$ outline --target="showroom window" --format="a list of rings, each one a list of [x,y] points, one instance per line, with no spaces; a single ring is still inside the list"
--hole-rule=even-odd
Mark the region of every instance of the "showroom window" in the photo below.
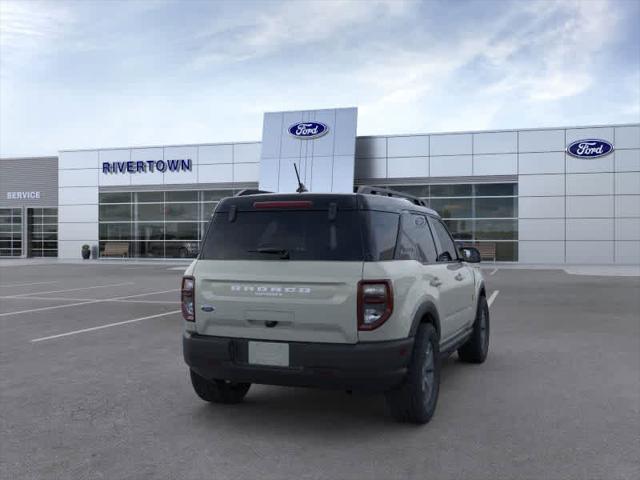
[[[22,208],[2,208],[0,211],[0,257],[17,257],[21,256],[22,250]]]
[[[384,187],[417,196],[427,201],[428,205],[439,213],[450,230],[455,240],[461,244],[480,247],[484,260],[517,261],[518,257],[518,184],[513,182],[502,183],[408,185],[385,185]]]
[[[200,249],[200,243],[215,207],[222,198],[233,196],[235,190],[217,190],[195,191],[182,191],[124,192],[100,192],[99,219],[100,256],[118,256],[160,258],[194,258]]]

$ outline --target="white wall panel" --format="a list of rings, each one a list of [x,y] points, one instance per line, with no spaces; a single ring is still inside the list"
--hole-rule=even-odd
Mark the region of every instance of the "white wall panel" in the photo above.
[[[567,196],[567,205],[566,216],[574,218],[613,218],[614,206],[613,196]]]
[[[430,155],[434,156],[447,155],[457,155],[472,154],[472,150],[473,134],[446,134],[444,135],[431,135],[430,140]]]
[[[566,134],[566,141],[568,145],[577,140],[590,139],[600,139],[608,141],[613,144],[614,129],[611,127],[597,127],[595,128],[589,128],[567,129]]]
[[[518,160],[516,154],[498,154],[494,155],[473,155],[473,175],[513,175],[517,174],[517,166]]]
[[[314,155],[313,159],[308,159],[311,163],[306,170],[308,170],[310,166],[311,172],[307,171],[306,179],[304,183],[312,192],[331,192],[333,177],[333,166],[334,160],[332,156],[316,157]]]
[[[386,137],[356,137],[356,158],[383,158],[387,156],[387,141]]]
[[[335,133],[334,131],[335,138],[333,156],[346,156],[350,158],[354,156],[355,142],[355,137],[353,132],[357,132],[357,115],[354,115],[351,111],[343,109],[335,109]],[[350,172],[349,178],[352,178],[354,172]],[[350,166],[352,163],[350,160],[349,162]]]
[[[84,244],[88,244],[91,246],[98,245],[97,234],[93,240],[91,239],[71,241],[59,240],[58,243],[58,258],[65,259],[81,259],[81,249]]]
[[[522,174],[565,173],[565,156],[564,152],[544,152],[542,153],[520,153],[518,161],[519,163],[519,173]]]
[[[615,240],[640,240],[640,218],[615,218]]]
[[[430,176],[434,177],[445,176],[472,176],[472,155],[453,155],[451,156],[434,156],[430,157]]]
[[[387,176],[387,162],[386,158],[361,158],[355,160],[355,178],[363,179],[386,178]]]
[[[99,150],[99,160],[100,162],[98,174],[98,181],[100,186],[130,186],[132,174],[119,172],[109,173],[104,173],[103,167],[103,163],[119,162],[123,162],[125,163],[131,161],[131,149],[114,149],[110,150]]]
[[[88,239],[93,239],[97,238],[98,232],[98,223],[88,222],[86,223],[68,223],[60,224],[58,236],[59,240],[75,240],[80,241]]]
[[[640,195],[615,195],[615,213],[616,217],[640,217]]]
[[[69,205],[92,204],[97,204],[99,200],[98,195],[98,187],[64,187],[58,189],[58,201],[59,205]]]
[[[613,174],[609,173],[591,173],[589,174],[567,174],[566,179],[567,187],[567,195],[609,195],[613,194]]]
[[[566,165],[567,173],[578,173],[601,172],[614,172],[614,154],[610,154],[603,157],[593,159],[577,158],[570,155],[566,155]]]
[[[259,179],[259,163],[245,163],[241,164],[233,164],[233,182],[257,182]]]
[[[233,182],[233,165],[229,163],[230,164],[214,164],[198,165],[198,177],[200,183],[212,183]]]
[[[119,176],[126,177],[130,177],[131,185],[160,185],[164,183],[164,174],[154,169],[154,172],[149,171],[133,174],[119,174],[107,175],[101,174],[101,178],[105,179],[101,185],[106,185],[105,181],[110,176],[115,177]],[[149,148],[137,148],[131,149],[131,160],[136,162],[139,161],[151,161],[164,160],[164,149],[161,147],[153,147]],[[196,168],[195,162],[191,168]]]
[[[332,156],[334,151],[334,145],[335,135],[340,133],[340,129],[334,126],[333,131],[316,139],[311,142],[306,140],[297,140],[304,142],[304,146],[306,147],[306,155],[316,157],[325,157]],[[331,126],[335,125],[335,110],[318,110],[309,114],[309,120],[323,123]]]
[[[429,157],[395,157],[388,159],[388,177],[391,178],[418,177],[429,177]]]
[[[198,155],[197,157],[198,150],[196,146],[173,146],[164,148],[164,159],[166,163],[173,160],[191,160],[191,171],[184,170],[170,171],[168,167],[164,174],[164,184],[193,184],[198,182],[197,171]],[[139,175],[147,175],[145,172],[131,175],[133,177]]]
[[[609,241],[568,241],[566,244],[566,262],[576,264],[608,264],[613,263],[613,242]]]
[[[429,136],[425,135],[418,135],[412,136],[389,137],[387,141],[388,155],[390,157],[396,157],[429,156]]]
[[[98,183],[98,169],[79,169],[75,170],[59,170],[58,181],[59,187],[84,186],[96,186]]]
[[[611,218],[605,219],[571,219],[567,218],[566,223],[566,240],[613,240],[613,221]]]
[[[565,134],[564,130],[528,130],[528,131],[519,131],[519,152],[550,152],[554,151],[563,153],[566,148],[565,141]]]
[[[63,223],[70,222],[95,222],[97,226],[98,218],[98,204],[92,205],[73,205],[59,206],[58,213],[58,220],[60,227]]]
[[[640,241],[615,241],[615,263],[619,264],[634,265],[640,265]]]
[[[564,175],[520,175],[518,180],[519,184],[518,189],[520,196],[563,196],[565,193],[565,179]]]
[[[640,149],[633,149],[629,150],[619,150],[615,151],[614,155],[615,159],[615,171],[619,172],[624,171],[640,171]]]
[[[59,152],[58,161],[58,169],[79,169],[98,168],[100,167],[98,154],[98,150],[88,150],[84,151]]]
[[[565,214],[565,197],[519,197],[518,203],[519,218],[564,218]]]
[[[478,133],[473,135],[473,154],[514,153],[518,152],[517,145],[518,143],[517,132],[513,131],[513,132]]]
[[[615,174],[615,193],[619,195],[625,194],[628,195],[635,195],[640,194],[640,172],[623,172]]]
[[[261,143],[247,143],[245,144],[233,144],[233,155],[234,163],[260,163]]]
[[[624,149],[633,148],[640,149],[640,126],[625,126],[621,127],[615,127],[615,149]]]
[[[197,154],[198,164],[229,164],[233,162],[233,144],[221,144],[219,145],[207,145],[199,146]]]
[[[283,112],[268,112],[264,114],[263,131],[263,138],[261,148],[261,154],[262,158],[279,158],[282,138],[282,131],[287,129],[283,122]]]
[[[348,192],[350,188],[353,192],[352,169],[352,155],[346,156],[334,156],[332,184],[332,191]]]
[[[564,263],[564,241],[519,241],[518,253],[519,263],[546,264]]]
[[[292,125],[300,122],[309,121],[309,118],[304,115],[306,112],[297,111],[299,112],[282,112],[282,123],[280,150],[279,158],[296,158],[301,156],[301,150],[305,147],[305,143],[308,140],[301,140],[289,134],[288,130]],[[263,130],[263,138],[267,132]]]
[[[518,219],[518,238],[521,240],[564,240],[565,236],[565,230],[564,219]]]

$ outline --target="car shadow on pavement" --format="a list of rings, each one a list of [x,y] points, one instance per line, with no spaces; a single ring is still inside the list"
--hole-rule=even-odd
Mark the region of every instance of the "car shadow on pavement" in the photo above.
[[[391,428],[406,428],[394,421],[386,411],[384,395],[359,392],[349,393],[339,390],[324,390],[318,389],[253,385],[243,403],[236,405],[203,404],[192,412],[196,420],[215,427],[221,423],[256,433],[262,430],[272,435],[279,432],[285,435],[310,433],[312,435],[320,433],[331,435],[339,435],[343,432],[350,432],[350,437],[355,429],[364,433],[372,426],[387,425]],[[443,361],[441,384],[441,396],[448,383],[455,380],[469,366],[458,361],[455,355]],[[446,404],[441,403],[438,407],[434,419],[446,408]]]

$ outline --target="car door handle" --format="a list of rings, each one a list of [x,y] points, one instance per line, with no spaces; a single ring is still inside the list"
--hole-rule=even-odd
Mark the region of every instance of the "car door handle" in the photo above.
[[[439,287],[442,283],[439,279],[438,277],[434,277],[430,282],[430,285],[435,287]]]
[[[464,280],[464,276],[460,273],[459,273],[454,276],[454,278],[455,280],[460,281]]]

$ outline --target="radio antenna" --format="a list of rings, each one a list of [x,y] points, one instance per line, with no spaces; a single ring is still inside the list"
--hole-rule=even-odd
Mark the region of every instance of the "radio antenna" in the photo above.
[[[299,185],[297,189],[296,190],[297,193],[301,193],[308,192],[308,191],[304,184],[301,182],[298,169],[296,164],[294,161],[294,167],[297,179]]]

